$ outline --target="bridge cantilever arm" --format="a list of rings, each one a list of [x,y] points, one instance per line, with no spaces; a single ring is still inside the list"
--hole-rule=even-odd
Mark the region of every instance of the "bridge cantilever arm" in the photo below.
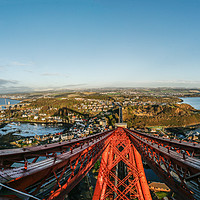
[[[83,138],[73,139],[71,141],[59,142],[46,145],[41,145],[34,147],[22,148],[12,149],[0,150],[0,168],[6,168],[6,166],[10,166],[15,162],[24,160],[24,158],[28,159],[33,158],[39,155],[41,156],[47,154],[45,153],[49,153],[62,152],[62,151],[67,149],[72,146],[76,145],[80,145],[85,143],[89,141],[97,139],[110,133],[112,130],[111,131],[107,131],[103,132]]]
[[[46,187],[47,191],[49,186],[52,189],[46,195],[50,195],[49,199],[56,198],[60,199],[60,195],[65,195],[84,177],[93,166],[104,150],[107,146],[114,131],[109,131],[107,132],[101,133],[90,137],[72,141],[69,143],[74,145],[73,151],[67,151],[60,154],[55,154],[55,157],[50,156],[43,160],[38,160],[38,162],[33,162],[26,165],[26,167],[22,167],[3,169],[0,170],[0,182],[7,184],[7,186],[26,193],[26,192],[40,198],[40,194],[41,190]],[[30,151],[30,155],[34,155],[34,151]],[[36,153],[37,157],[38,157],[38,152]],[[78,143],[80,145],[75,145]],[[54,183],[54,185],[50,184]]]
[[[137,131],[134,130],[134,131],[129,130],[131,133],[139,135],[139,136],[148,138],[158,142],[158,143],[167,145],[179,148],[184,150],[193,152],[197,154],[200,154],[200,144],[198,143],[192,142],[194,143],[183,141],[172,139],[165,138],[161,137],[155,136],[148,134]]]
[[[11,195],[15,195],[21,199],[37,200],[41,200],[39,198],[35,197],[34,196],[20,191],[10,187],[1,183],[0,184],[0,197],[2,193],[5,194]]]
[[[185,179],[189,181],[190,180],[192,180],[200,178],[200,172],[198,173],[193,175],[185,178]]]
[[[169,148],[164,147],[151,141],[133,132],[126,129],[127,132],[131,140],[135,145],[137,149],[141,154],[143,158],[158,176],[174,191],[179,195],[179,199],[189,200],[193,200],[200,196],[200,192],[198,188],[200,185],[197,176],[199,176],[200,170],[200,160],[196,158],[188,156],[184,154],[169,150]],[[186,182],[192,180],[197,180],[196,182],[197,188],[191,187],[191,185]],[[174,178],[172,175],[174,172],[176,175]]]

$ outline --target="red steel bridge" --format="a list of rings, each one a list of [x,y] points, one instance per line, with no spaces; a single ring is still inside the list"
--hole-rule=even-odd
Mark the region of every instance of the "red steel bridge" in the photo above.
[[[138,199],[139,200],[150,200],[152,199],[145,175],[142,160],[143,159],[154,171],[176,194],[176,199],[183,200],[187,200],[200,199],[200,144],[187,142],[155,136],[119,127],[119,128],[86,137],[63,142],[44,145],[33,147],[5,150],[0,150],[0,199],[65,199],[67,195],[82,179],[90,170],[98,159],[102,158],[97,181],[93,196],[93,200],[113,199],[118,200]]]

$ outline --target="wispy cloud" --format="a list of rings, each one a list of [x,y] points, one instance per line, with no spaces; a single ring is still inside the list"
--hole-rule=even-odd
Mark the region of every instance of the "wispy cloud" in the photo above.
[[[9,84],[14,84],[18,83],[18,81],[10,80],[0,79],[0,86],[3,86]]]
[[[28,87],[22,86],[13,86],[15,87],[11,86],[13,87],[9,86],[2,86],[4,87],[0,86],[0,93],[2,94],[6,93],[4,94],[9,93],[18,93],[29,92],[33,91],[33,89]]]
[[[42,73],[41,76],[61,76],[61,74],[57,73]]]
[[[60,90],[70,89],[68,90],[73,89],[82,89],[86,87],[88,85],[84,83],[82,84],[73,84],[58,86],[50,86],[46,87],[34,88],[34,91],[42,91],[57,90],[57,91]]]
[[[123,81],[113,82],[106,82],[102,84],[94,84],[95,87],[134,87],[132,88],[137,87],[153,88],[160,87],[175,87],[192,88],[200,88],[200,81],[192,80],[159,80],[157,81],[133,81],[127,82]]]
[[[14,66],[33,66],[34,64],[35,63],[31,61],[29,62],[22,62],[16,61],[12,61],[12,63],[11,61],[9,65]]]
[[[64,85],[63,88],[79,87],[86,86],[88,85],[84,83],[82,84],[74,84]]]
[[[27,70],[26,69],[22,70],[25,72],[32,73],[34,72],[31,70]]]
[[[67,78],[70,76],[68,75],[57,73],[42,73],[41,76],[46,76],[53,77],[51,76],[58,77],[63,77]]]
[[[19,81],[13,80],[0,79],[0,93],[10,93],[25,92],[31,91],[34,89],[25,86],[21,86]]]
[[[189,80],[158,80],[160,81],[155,81],[155,83],[177,83],[190,84],[194,84],[198,83],[199,85],[200,81],[191,80],[193,81]]]
[[[14,61],[10,61],[12,62],[4,63],[0,63],[0,71],[5,71],[9,68],[16,67],[30,67],[34,66],[34,62],[30,61],[31,62],[24,62]]]

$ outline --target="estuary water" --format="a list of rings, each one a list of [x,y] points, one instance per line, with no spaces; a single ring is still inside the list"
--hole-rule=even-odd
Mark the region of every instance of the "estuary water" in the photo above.
[[[0,98],[0,106],[1,106],[0,108],[0,110],[2,109],[6,109],[5,108],[4,106],[3,108],[4,105],[10,105],[20,103],[20,101],[11,99],[4,98]]]
[[[18,148],[11,145],[11,142],[27,137],[33,137],[37,135],[41,135],[39,136],[45,135],[58,133],[63,131],[67,128],[65,126],[61,125],[48,125],[44,124],[28,123],[17,123],[13,122],[8,124],[2,128],[0,128],[0,149],[14,148]]]
[[[190,105],[195,108],[195,109],[200,110],[200,97],[186,97],[182,98],[179,98],[183,100],[182,104],[183,103],[186,103]],[[188,135],[188,133],[193,134],[199,134],[200,132],[200,127],[199,127],[195,129],[187,132]]]
[[[200,110],[200,97],[185,97],[183,98],[179,98],[183,100],[182,104],[183,103],[185,103],[189,104],[196,109]]]
[[[4,126],[6,127],[0,128],[0,135],[12,134],[13,135],[19,135],[24,137],[28,137],[37,135],[41,135],[54,134],[60,132],[64,130],[64,126],[62,125],[59,126],[55,125],[35,124],[37,123],[11,123]]]
[[[15,104],[20,103],[20,101],[11,99],[0,98],[0,105],[2,105]]]

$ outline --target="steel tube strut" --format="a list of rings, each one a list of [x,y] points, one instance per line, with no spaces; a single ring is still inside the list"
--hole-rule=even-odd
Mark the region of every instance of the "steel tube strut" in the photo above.
[[[143,133],[135,130],[131,132],[140,137],[150,141],[157,144],[162,144],[160,145],[170,147],[171,151],[172,149],[177,150],[183,150],[191,153],[191,155],[200,155],[200,144],[195,142],[189,142],[175,139],[171,139],[158,136],[151,135],[146,133]]]
[[[146,179],[142,162],[141,156],[163,181],[174,191],[178,194],[179,199],[189,200],[200,199],[200,160],[192,156],[199,153],[199,144],[178,141],[157,137],[143,133],[122,128],[118,128],[114,130],[101,133],[84,138],[75,139],[70,141],[39,146],[22,149],[0,150],[0,182],[6,186],[20,192],[24,195],[28,194],[40,199],[64,199],[67,193],[74,188],[89,171],[97,160],[102,156],[96,187],[94,193],[93,200],[107,199],[126,200],[130,199],[151,200],[151,197]],[[17,198],[13,193],[4,195],[2,191],[0,197]]]
[[[27,164],[27,168],[22,167],[0,170],[0,180],[10,187],[14,188],[25,193],[31,194],[39,198],[44,199],[62,199],[72,189],[77,185],[84,176],[88,173],[109,143],[110,137],[114,131],[110,131],[94,137],[88,137],[91,139],[86,139],[78,140],[76,144],[75,141],[72,141],[74,147],[67,151],[57,155],[55,153],[53,157],[46,158],[45,160]],[[86,141],[85,143],[79,144],[84,141]]]
[[[74,139],[67,141],[49,144],[36,146],[37,147],[31,147],[12,149],[0,150],[0,169],[10,168],[10,166],[14,163],[18,163],[18,162],[33,158],[36,160],[41,156],[46,157],[50,157],[56,153],[62,153],[68,151],[69,148],[72,147],[80,146],[82,144],[99,139],[104,136],[108,134],[110,131],[106,131],[104,132],[82,138]]]
[[[163,181],[174,191],[178,194],[178,198],[187,200],[200,199],[200,191],[199,189],[200,185],[199,181],[200,175],[200,160],[196,158],[170,150],[169,148],[157,144],[152,142],[138,134],[138,132],[126,130],[126,131],[130,138],[133,143],[144,159],[148,164]],[[192,179],[192,181],[188,180]]]
[[[97,182],[93,197],[93,200],[113,199],[120,200],[125,200],[137,198],[140,200],[151,200],[151,197],[148,185],[146,179],[141,158],[141,157],[135,147],[132,145],[130,140],[123,128],[116,129],[111,138],[109,144],[104,152],[102,156]],[[118,173],[115,171],[118,170]]]

